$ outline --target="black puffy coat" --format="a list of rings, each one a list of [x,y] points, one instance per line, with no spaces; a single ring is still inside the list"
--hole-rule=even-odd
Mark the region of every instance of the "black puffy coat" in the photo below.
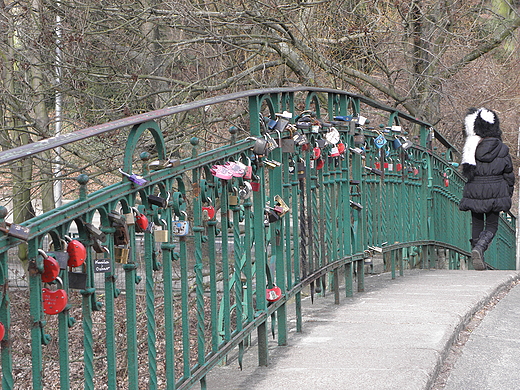
[[[513,171],[512,159],[509,153],[509,149],[499,138],[483,138],[478,145],[475,153],[476,165],[472,173],[473,178],[470,178],[464,187],[463,196],[459,204],[459,209],[463,211],[470,210],[477,213],[508,211],[511,207],[512,202],[511,199],[513,193],[515,178]]]

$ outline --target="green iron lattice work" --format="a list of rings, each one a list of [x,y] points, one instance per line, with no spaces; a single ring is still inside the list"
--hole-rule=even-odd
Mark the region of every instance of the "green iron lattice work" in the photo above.
[[[198,382],[205,389],[205,374],[237,347],[239,365],[253,336],[257,338],[259,365],[268,365],[268,334],[273,331],[280,346],[287,343],[287,304],[295,304],[297,331],[302,331],[301,292],[309,287],[313,298],[331,289],[339,302],[340,274],[344,274],[345,296],[353,296],[354,290],[363,291],[366,265],[372,257],[383,256],[385,269],[394,275],[408,267],[438,267],[437,251],[444,252],[450,269],[465,268],[469,247],[469,215],[456,209],[464,181],[454,167],[457,151],[428,124],[366,98],[337,90],[304,87],[247,91],[194,102],[115,121],[0,153],[0,164],[6,168],[18,160],[47,150],[116,131],[128,131],[122,171],[141,175],[147,182],[138,186],[123,176],[121,181],[89,194],[90,177],[80,174],[78,199],[23,223],[30,231],[26,241],[4,234],[0,239],[0,319],[6,330],[2,345],[2,389],[15,389],[20,372],[32,375],[32,388],[46,389],[54,378],[45,371],[58,366],[60,388],[96,388],[96,378],[103,377],[108,387],[188,389]],[[162,118],[241,100],[249,118],[248,130],[232,128],[230,142],[215,149],[205,148],[198,138],[192,138],[187,157],[167,167],[151,169],[149,154],[136,149],[145,133],[153,139],[157,161],[168,160],[168,149],[159,125]],[[44,257],[39,250],[52,246],[52,256],[59,257],[65,249],[63,238],[74,231],[87,249],[86,263],[77,269],[61,268],[61,286],[69,295],[69,304],[57,315],[44,314],[42,304]],[[8,283],[9,253],[26,242],[29,260],[28,275],[29,306],[25,323],[30,339],[12,330],[11,293]],[[505,214],[487,260],[498,269],[512,269],[515,263],[515,218]],[[130,216],[128,222],[129,243],[123,248],[117,245],[111,213],[115,210],[126,216],[141,213],[171,233],[165,242],[155,242],[153,231],[138,232]],[[251,178],[218,179],[210,170],[229,161],[241,161],[254,170]],[[298,106],[314,112],[310,126],[295,126]],[[95,267],[100,255],[112,265],[100,283]],[[325,142],[331,126],[338,130],[344,151],[336,151],[337,144]],[[30,343],[31,356],[30,367],[19,361],[19,351],[27,347],[15,343]],[[91,224],[98,220],[106,251],[100,251]],[[78,289],[71,286],[69,271],[85,276],[85,285]],[[171,234],[177,221],[189,221],[189,234]],[[280,287],[281,298],[273,303],[266,299],[266,288]],[[273,142],[271,151],[262,157],[254,153],[264,141]],[[294,114],[287,127],[276,114],[285,111]],[[373,121],[384,117],[383,126],[362,124],[361,115]],[[248,181],[253,188],[252,197],[238,196]],[[405,150],[396,140],[404,135],[414,144]],[[380,135],[388,142],[381,148],[375,147],[374,138]],[[151,202],[150,195],[167,200],[164,206]],[[289,211],[272,210],[282,199]],[[7,208],[0,209],[0,222],[6,222]],[[272,220],[266,219],[266,209],[275,213]],[[315,146],[321,151],[321,159],[315,159]],[[124,261],[123,250],[128,248],[128,259]],[[208,215],[216,208],[215,218]]]

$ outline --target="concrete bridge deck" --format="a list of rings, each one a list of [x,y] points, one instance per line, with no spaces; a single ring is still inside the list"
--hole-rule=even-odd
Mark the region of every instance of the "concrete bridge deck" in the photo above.
[[[308,297],[304,301],[304,324],[302,333],[296,333],[294,320],[290,322],[291,330],[287,346],[278,347],[275,340],[271,341],[269,367],[259,367],[254,345],[246,354],[242,371],[235,360],[213,370],[207,377],[207,390],[296,390],[319,389],[336,390],[397,389],[402,390],[439,389],[509,389],[520,388],[520,315],[519,311],[520,287],[514,287],[520,275],[518,271],[475,271],[411,270],[393,281],[388,273],[366,277],[366,292],[358,293],[352,298],[342,298],[340,305],[334,305],[333,293],[312,303]]]

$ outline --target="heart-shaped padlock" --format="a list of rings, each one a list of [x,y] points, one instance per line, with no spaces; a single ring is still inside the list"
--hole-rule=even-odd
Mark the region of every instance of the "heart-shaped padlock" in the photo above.
[[[281,289],[278,286],[274,285],[273,287],[269,289],[268,287],[266,290],[266,300],[270,302],[274,302],[280,299],[282,295]]]
[[[146,231],[149,225],[148,219],[145,215],[141,213],[135,208],[133,208],[133,209],[135,213],[135,224],[136,232],[141,233]]]
[[[76,267],[81,266],[84,262],[86,258],[86,249],[84,245],[80,241],[76,240],[69,240],[67,247],[67,251],[69,258],[67,264],[70,267]]]
[[[43,258],[43,273],[41,274],[41,278],[42,282],[47,283],[54,281],[57,277],[60,271],[60,267],[58,261],[52,257],[47,255],[42,249],[37,250]]]
[[[66,291],[63,289],[51,290],[48,288],[42,288],[43,309],[46,314],[54,315],[58,314],[64,310],[68,302],[68,297]]]
[[[203,206],[202,209],[203,212],[206,212],[209,220],[213,220],[215,216],[216,212],[214,206],[210,206],[212,205],[208,206]]]

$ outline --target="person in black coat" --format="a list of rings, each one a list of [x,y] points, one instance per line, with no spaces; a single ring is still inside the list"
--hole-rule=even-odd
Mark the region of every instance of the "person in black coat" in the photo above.
[[[498,116],[492,111],[485,108],[476,109],[472,108],[468,112],[465,118],[465,143],[462,158],[462,173],[467,179],[459,206],[459,210],[472,212],[472,260],[475,270],[483,270],[487,268],[484,259],[484,253],[493,239],[498,227],[500,211],[507,211],[511,208],[515,177],[511,158],[508,147],[502,142]]]

